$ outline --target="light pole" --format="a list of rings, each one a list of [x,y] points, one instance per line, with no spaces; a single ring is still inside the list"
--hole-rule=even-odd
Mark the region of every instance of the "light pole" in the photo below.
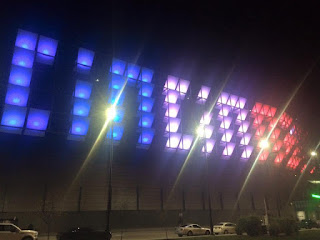
[[[111,124],[111,141],[109,155],[109,168],[108,195],[107,209],[106,216],[106,229],[107,233],[110,232],[110,216],[112,204],[112,171],[113,151],[113,122],[116,115],[116,110],[114,106],[112,106],[106,110],[106,125]]]
[[[265,225],[269,226],[269,220],[268,209],[266,196],[264,196],[264,200],[265,216]],[[267,139],[263,139],[259,142],[259,146],[261,149],[262,152],[265,149],[269,148],[270,145]]]
[[[205,127],[204,125],[200,125],[196,130],[197,136],[204,142],[204,146],[205,158],[207,166],[206,167],[207,171],[206,172],[207,184],[208,202],[209,214],[210,232],[212,236],[213,234],[213,226],[212,215],[211,202],[211,198],[209,180],[209,162],[207,153],[207,149]]]

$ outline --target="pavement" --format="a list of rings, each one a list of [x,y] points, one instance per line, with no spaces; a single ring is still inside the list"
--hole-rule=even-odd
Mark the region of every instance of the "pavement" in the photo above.
[[[178,237],[174,232],[174,228],[167,228],[169,229],[161,228],[143,228],[139,229],[135,229],[117,230],[113,230],[112,233],[112,240],[155,240],[175,238]],[[47,236],[40,235],[38,239],[41,240],[47,240]],[[50,240],[57,240],[55,235],[51,235],[49,239]],[[227,236],[225,235],[219,235],[222,236]]]

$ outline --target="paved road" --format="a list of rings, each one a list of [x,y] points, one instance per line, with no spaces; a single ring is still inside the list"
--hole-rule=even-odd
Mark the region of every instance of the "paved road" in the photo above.
[[[166,229],[162,228],[148,228],[146,229],[130,229],[122,231],[120,230],[116,230],[112,231],[113,235],[112,240],[152,240],[161,239],[174,238],[178,236],[174,233],[174,228],[170,228]],[[41,236],[40,235],[39,240],[47,240],[47,236]],[[50,240],[56,240],[56,236],[50,236]]]

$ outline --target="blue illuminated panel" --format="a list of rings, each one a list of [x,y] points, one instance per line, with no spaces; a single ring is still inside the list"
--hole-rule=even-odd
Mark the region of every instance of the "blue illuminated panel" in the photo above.
[[[70,129],[71,134],[84,136],[85,134],[86,136],[89,126],[89,118],[84,117],[80,117],[74,116],[73,118],[71,130]]]
[[[152,95],[153,90],[154,86],[153,84],[147,83],[142,83],[142,84],[139,90],[139,94],[141,97],[141,95],[145,97],[151,97]]]
[[[78,54],[78,58],[77,63],[88,67],[91,67],[93,62],[94,56],[94,52],[83,48],[80,48]]]
[[[109,87],[113,88],[114,89],[118,90],[122,89],[125,84],[125,82],[126,82],[124,77],[120,75],[112,74],[112,79],[109,85]]]
[[[117,124],[113,124],[112,130],[111,128],[110,128],[107,134],[107,138],[110,139],[111,139],[111,133],[112,131],[113,139],[113,140],[118,141],[120,141],[123,135],[124,127],[121,125]]]
[[[37,51],[38,52],[42,54],[47,55],[53,57],[55,57],[58,43],[58,41],[51,38],[46,37],[44,36],[40,36],[38,44]]]
[[[20,107],[16,106],[5,105],[2,117],[1,124],[2,125],[12,127],[23,127],[25,120],[26,114],[26,110],[28,110],[24,107]]]
[[[9,79],[9,83],[16,85],[27,87],[29,87],[32,75],[32,69],[30,69],[13,65],[12,65],[10,74]]]
[[[142,127],[147,128],[151,128],[154,120],[154,115],[150,113],[140,113],[139,116],[140,114],[139,126]]]
[[[26,106],[28,101],[29,93],[29,88],[15,85],[9,84],[7,89],[6,100],[5,98],[5,103],[12,105],[21,106]]]
[[[46,110],[42,110],[36,109],[31,108],[28,115],[27,122],[27,128],[30,129],[35,130],[39,130],[43,131],[47,129],[48,122],[49,120],[50,112]]]
[[[120,95],[118,94],[120,94],[120,90],[118,90],[112,89],[111,93],[109,97],[108,102],[110,104],[116,104],[116,106],[121,106],[123,104],[125,96],[125,92],[121,92],[123,93]],[[116,101],[117,99],[117,103],[115,103]],[[119,96],[121,97],[118,97]]]
[[[144,144],[148,145],[151,144],[154,136],[154,130],[150,129],[145,129],[143,128],[138,140],[139,145],[140,144]]]
[[[37,34],[23,30],[19,29],[16,40],[15,45],[15,46],[26,49],[34,51],[36,46],[37,40]]]
[[[118,123],[122,122],[122,121],[124,117],[124,111],[120,109],[117,109],[116,111],[116,115],[114,119],[114,122],[118,122]]]
[[[151,112],[153,107],[154,101],[154,100],[155,99],[151,98],[142,97],[142,100],[141,97],[138,97],[139,101],[140,101],[139,110],[145,112]]]
[[[16,47],[14,51],[14,54],[12,60],[12,64],[19,66],[28,68],[32,68],[33,67],[34,57],[35,52],[30,50],[25,49]]]
[[[110,71],[111,72],[116,74],[123,75],[125,70],[126,64],[126,62],[121,60],[117,59],[114,58],[112,61],[112,65]]]
[[[87,117],[89,115],[91,106],[91,102],[89,100],[79,99],[75,98],[74,101],[73,111],[73,115]]]
[[[127,76],[129,78],[134,79],[138,79],[139,73],[140,71],[140,67],[136,65],[132,64],[128,64],[127,71],[126,77]]]
[[[153,72],[154,74],[153,70],[146,68],[142,68],[141,73],[140,80],[147,83],[151,83],[153,76]]]
[[[76,83],[74,96],[78,98],[87,99],[89,99],[91,94],[92,88],[92,84],[89,82],[78,80],[77,79]]]

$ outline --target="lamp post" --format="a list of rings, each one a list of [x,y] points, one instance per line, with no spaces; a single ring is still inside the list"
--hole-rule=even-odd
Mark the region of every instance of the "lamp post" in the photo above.
[[[111,127],[110,125],[111,131],[111,141],[109,155],[109,170],[108,189],[108,200],[107,204],[106,221],[106,231],[109,232],[110,232],[110,216],[112,204],[112,171],[113,151],[113,121],[116,115],[116,110],[114,106],[112,106],[106,110],[106,124],[108,125],[110,121],[111,123]]]
[[[205,126],[201,125],[196,129],[197,136],[203,141],[204,141],[204,146],[205,158],[207,166],[206,169],[207,169],[206,174],[207,181],[207,185],[208,201],[209,214],[210,232],[212,236],[213,234],[213,226],[212,215],[211,202],[211,198],[209,180],[209,162],[207,152],[207,148],[205,132]]]
[[[265,225],[269,226],[267,225],[269,225],[269,220],[268,209],[266,196],[264,196],[264,200],[265,216]],[[270,145],[267,139],[262,139],[259,143],[259,145],[261,149],[261,151],[265,149],[269,148]]]

